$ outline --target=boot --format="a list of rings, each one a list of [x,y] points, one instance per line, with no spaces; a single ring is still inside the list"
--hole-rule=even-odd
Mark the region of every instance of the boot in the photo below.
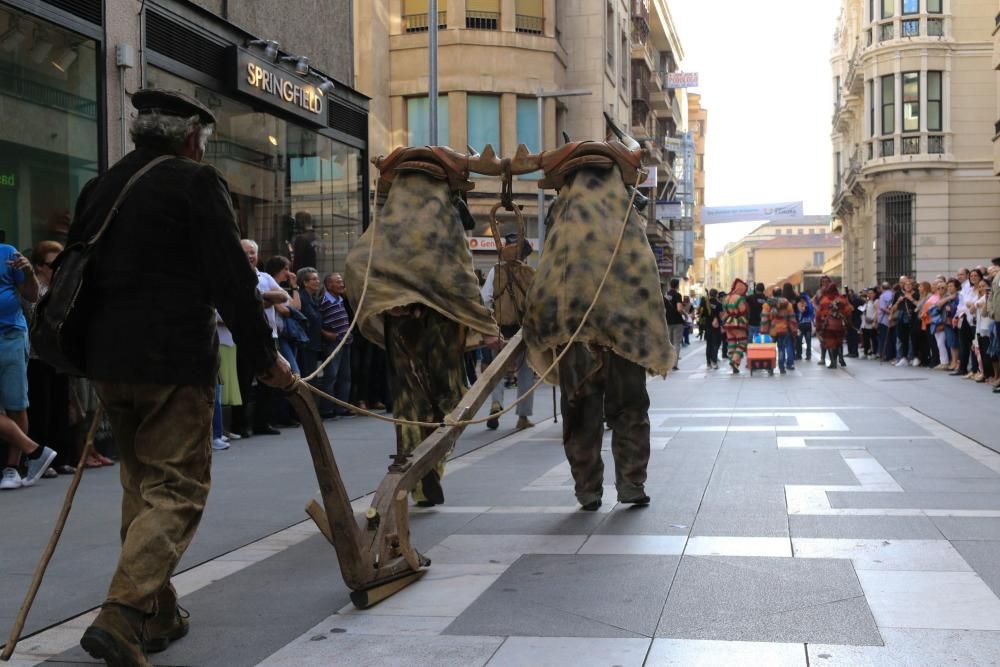
[[[157,599],[157,613],[146,622],[143,644],[146,654],[162,652],[173,642],[185,637],[189,630],[189,613],[177,604],[176,591],[169,584],[160,594]]]
[[[80,641],[81,645],[88,654],[97,659],[102,660],[110,667],[151,667],[143,652],[142,629],[144,616],[142,612],[122,605],[106,603],[93,623],[88,627]]]
[[[536,425],[526,416],[519,416],[516,425],[516,430],[523,430],[534,427]]]
[[[499,417],[493,416],[486,423],[487,428],[491,430],[496,430],[499,426]],[[498,402],[494,401],[491,403],[490,414],[494,415],[502,410],[503,406]]]

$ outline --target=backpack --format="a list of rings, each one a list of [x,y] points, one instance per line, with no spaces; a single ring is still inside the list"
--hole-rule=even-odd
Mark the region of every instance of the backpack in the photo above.
[[[30,327],[30,341],[33,350],[41,359],[61,373],[73,376],[83,376],[85,367],[87,312],[85,303],[88,267],[94,256],[97,244],[117,214],[127,195],[137,181],[159,164],[175,157],[170,155],[163,155],[152,160],[136,172],[123,187],[96,233],[87,242],[77,242],[64,249],[55,260],[50,288],[37,304],[35,314]]]
[[[494,298],[493,306],[495,320],[499,326],[520,326],[525,312],[526,295],[532,283],[535,273],[533,268],[517,260],[508,260],[496,265],[494,271],[493,290]]]

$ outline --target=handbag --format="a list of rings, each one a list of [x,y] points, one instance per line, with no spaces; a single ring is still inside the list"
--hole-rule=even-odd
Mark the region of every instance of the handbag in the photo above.
[[[118,213],[121,205],[136,182],[156,166],[176,156],[164,155],[153,159],[134,174],[121,190],[97,232],[87,242],[77,242],[64,249],[55,260],[52,279],[48,290],[38,303],[29,334],[32,348],[40,358],[59,372],[73,376],[83,376],[85,367],[87,311],[82,302],[86,293],[87,271],[98,242]]]
[[[287,317],[282,318],[284,326],[279,335],[283,338],[295,344],[304,344],[309,342],[309,337],[304,327],[303,323],[308,321],[305,315],[293,307],[287,306],[291,314]]]

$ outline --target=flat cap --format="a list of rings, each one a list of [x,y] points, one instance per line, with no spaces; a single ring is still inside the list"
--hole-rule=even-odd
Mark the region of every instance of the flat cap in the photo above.
[[[139,113],[158,113],[166,115],[185,117],[198,116],[200,121],[204,124],[213,124],[217,121],[211,110],[200,102],[193,98],[177,90],[154,88],[142,89],[133,94],[132,103]]]

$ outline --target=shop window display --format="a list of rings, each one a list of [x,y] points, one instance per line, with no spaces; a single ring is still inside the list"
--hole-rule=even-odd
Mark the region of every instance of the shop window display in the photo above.
[[[0,5],[0,117],[3,121],[0,125],[0,241],[27,251],[37,241],[50,239],[64,242],[80,189],[99,172],[99,159],[97,46],[95,42],[35,17]]]
[[[322,273],[342,270],[347,252],[362,233],[364,173],[361,151],[301,126],[151,66],[147,71],[148,86],[179,90],[198,99],[212,109],[219,122],[205,152],[205,161],[216,167],[228,182],[242,236],[258,241],[262,260],[277,253],[292,258],[294,238],[310,224],[315,231],[317,243],[316,268]]]

